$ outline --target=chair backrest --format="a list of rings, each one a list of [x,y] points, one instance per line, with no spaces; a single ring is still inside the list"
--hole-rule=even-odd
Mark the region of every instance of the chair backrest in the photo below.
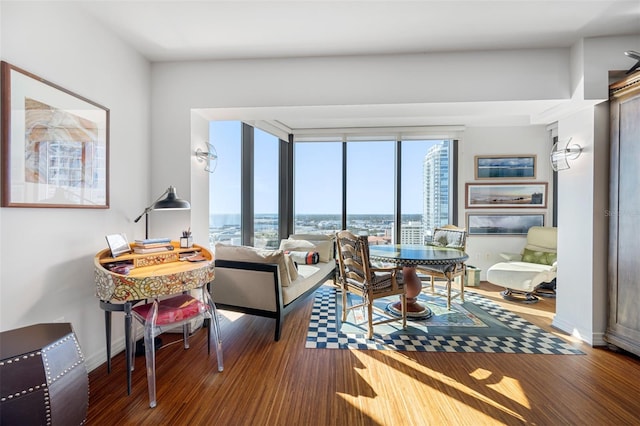
[[[527,233],[527,242],[525,249],[536,251],[551,252],[557,252],[557,227],[550,227],[532,226]]]
[[[466,228],[459,228],[454,225],[445,225],[434,229],[432,240],[430,244],[437,246],[455,248],[462,250],[465,250],[466,246]]]
[[[348,231],[339,231],[336,235],[336,241],[340,278],[344,285],[354,285],[364,288],[368,286],[373,278],[369,258],[369,251],[368,240],[366,236],[358,236]]]

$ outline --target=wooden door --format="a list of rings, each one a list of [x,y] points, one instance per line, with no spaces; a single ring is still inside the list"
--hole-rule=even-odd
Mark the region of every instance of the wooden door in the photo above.
[[[611,344],[640,356],[640,71],[610,86],[611,147],[610,208],[608,212],[610,223],[609,252],[609,281],[608,285],[609,301],[608,323],[605,340]]]

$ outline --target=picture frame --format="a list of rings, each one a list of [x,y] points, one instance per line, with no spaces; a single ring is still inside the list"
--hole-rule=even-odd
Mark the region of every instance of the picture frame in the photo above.
[[[130,253],[132,250],[130,245],[125,234],[122,233],[118,234],[111,234],[105,236],[113,258],[115,258],[122,254]]]
[[[525,155],[476,155],[474,159],[475,180],[488,179],[536,179],[537,156],[533,154]]]
[[[483,235],[487,236],[504,235],[527,235],[529,228],[533,226],[544,226],[546,216],[542,213],[466,213],[466,228],[469,235]]]
[[[2,60],[0,67],[2,124],[1,143],[1,170],[2,176],[1,207],[12,207],[109,208],[109,109]]]
[[[546,182],[536,183],[465,183],[465,204],[467,209],[482,208],[547,208],[547,189],[548,185]]]

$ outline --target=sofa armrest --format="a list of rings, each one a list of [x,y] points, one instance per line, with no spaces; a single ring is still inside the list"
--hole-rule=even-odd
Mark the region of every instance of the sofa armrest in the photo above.
[[[504,259],[508,261],[521,261],[522,257],[522,255],[518,253],[500,253],[500,256]]]
[[[212,286],[211,294],[215,303],[229,306],[276,312],[282,308],[283,303],[280,276],[278,265],[265,263],[227,260],[215,259],[215,276]]]

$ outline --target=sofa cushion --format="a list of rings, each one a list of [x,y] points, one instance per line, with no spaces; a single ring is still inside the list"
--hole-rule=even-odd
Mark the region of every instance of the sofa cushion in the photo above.
[[[295,252],[318,252],[320,262],[328,262],[332,259],[333,241],[314,241],[290,239],[283,239],[280,244],[280,249],[284,251]]]
[[[328,262],[334,260],[334,240],[333,236],[317,234],[292,234],[287,241],[289,242],[296,241],[305,241],[311,244],[314,248],[301,248],[303,249],[290,248],[287,250],[310,251],[315,251],[319,253],[320,258],[320,262]]]
[[[541,251],[537,251],[526,248],[523,250],[522,261],[526,262],[539,264],[546,265],[552,265],[557,259],[557,253],[553,252]]]
[[[236,246],[219,243],[215,244],[215,259],[252,262],[270,264],[277,264],[280,274],[281,286],[286,287],[291,283],[289,270],[287,267],[284,252],[281,250],[274,250],[260,249],[248,246]]]
[[[291,282],[295,281],[298,277],[298,270],[294,260],[289,254],[285,253],[285,261],[290,280]]]

